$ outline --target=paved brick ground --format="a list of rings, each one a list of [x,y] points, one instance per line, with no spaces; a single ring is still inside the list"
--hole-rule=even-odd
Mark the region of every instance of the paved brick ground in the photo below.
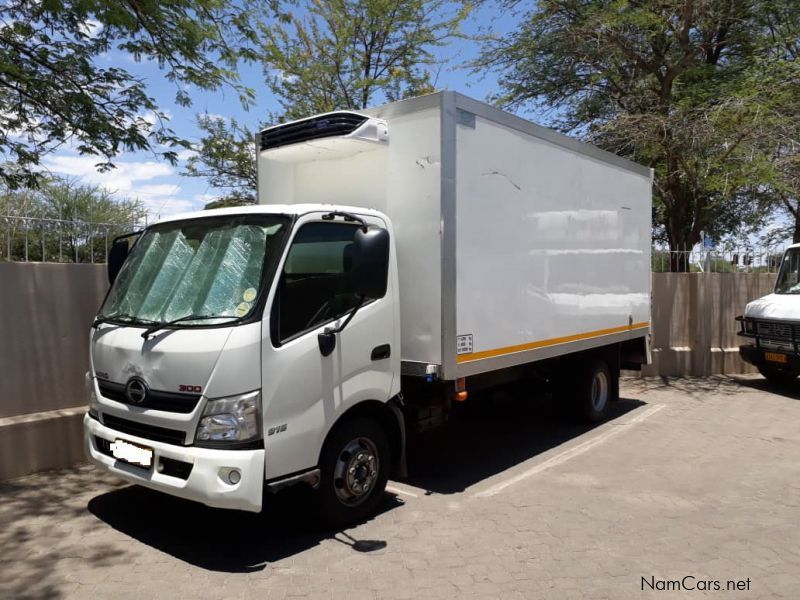
[[[89,467],[34,476],[0,486],[0,598],[251,598],[568,598],[701,597],[701,591],[663,592],[642,591],[642,577],[673,581],[687,576],[720,581],[724,591],[707,593],[722,598],[800,597],[800,394],[771,392],[759,378],[627,381],[613,420],[591,430],[573,425],[548,407],[499,396],[490,406],[475,407],[448,428],[420,442],[412,459],[413,479],[394,486],[381,514],[365,524],[343,532],[320,532],[307,523],[308,501],[299,492],[278,497],[265,515],[217,511],[114,481]],[[749,591],[724,592],[726,581],[750,579]]]

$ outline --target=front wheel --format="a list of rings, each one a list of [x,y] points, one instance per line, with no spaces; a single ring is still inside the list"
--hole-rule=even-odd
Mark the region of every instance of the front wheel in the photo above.
[[[789,385],[797,379],[798,373],[793,371],[788,371],[766,366],[759,366],[758,368],[761,374],[772,384],[783,386]]]
[[[343,423],[333,431],[324,446],[321,458],[321,480],[318,492],[320,513],[327,524],[334,526],[344,526],[366,519],[376,511],[382,499],[388,479],[390,464],[389,444],[385,432],[374,420],[359,418]]]

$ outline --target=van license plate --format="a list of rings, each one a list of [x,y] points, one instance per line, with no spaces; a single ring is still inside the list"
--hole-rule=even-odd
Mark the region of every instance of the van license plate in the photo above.
[[[121,461],[147,468],[151,467],[153,459],[153,449],[148,447],[140,446],[124,440],[117,439],[110,445],[113,456]]]
[[[765,352],[764,355],[765,360],[768,361],[777,363],[786,364],[787,362],[787,356],[783,354],[779,353],[769,352]]]

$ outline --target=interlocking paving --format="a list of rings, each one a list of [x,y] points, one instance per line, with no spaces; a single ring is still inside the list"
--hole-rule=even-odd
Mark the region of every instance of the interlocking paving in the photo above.
[[[707,596],[750,598],[800,597],[800,391],[773,391],[759,377],[626,381],[612,420],[592,429],[574,424],[546,403],[526,402],[522,390],[473,407],[445,428],[419,440],[410,459],[411,479],[394,485],[378,517],[346,531],[323,531],[312,521],[307,495],[296,489],[274,499],[263,515],[216,510],[121,483],[89,466],[28,477],[0,485],[0,598],[439,598],[587,598],[702,597],[703,591],[643,591],[642,577],[652,582],[717,580],[724,589]],[[724,591],[727,580],[748,580],[749,591]]]

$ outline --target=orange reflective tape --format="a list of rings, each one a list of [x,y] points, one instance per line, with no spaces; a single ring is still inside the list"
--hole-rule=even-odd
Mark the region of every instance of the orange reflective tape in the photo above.
[[[599,330],[522,344],[467,354],[457,356],[456,361],[460,363],[466,362],[499,356],[570,342],[593,338],[616,333],[626,332],[650,327],[648,322],[642,322],[629,325]]]

